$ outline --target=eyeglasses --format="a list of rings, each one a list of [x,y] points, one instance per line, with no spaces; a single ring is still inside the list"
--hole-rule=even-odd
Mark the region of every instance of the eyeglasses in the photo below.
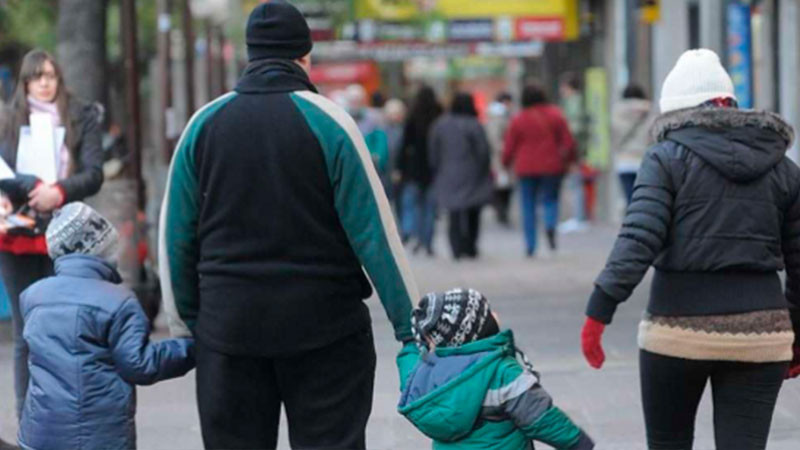
[[[56,74],[52,72],[42,72],[32,76],[28,81],[31,82],[43,80],[48,82],[52,82],[57,81],[58,78]]]

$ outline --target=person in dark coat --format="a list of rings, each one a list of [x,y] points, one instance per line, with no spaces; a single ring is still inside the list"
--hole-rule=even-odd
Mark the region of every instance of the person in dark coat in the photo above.
[[[437,205],[449,212],[449,238],[454,258],[476,258],[478,254],[477,242],[479,237],[481,208],[493,198],[493,186],[490,169],[491,154],[487,136],[483,127],[477,119],[477,112],[472,95],[467,93],[457,93],[454,97],[449,113],[439,118],[433,125],[429,139],[429,150],[430,166],[433,173],[433,190]]]
[[[582,334],[583,351],[591,367],[600,368],[605,359],[600,340],[605,326],[611,322],[617,306],[628,298],[652,264],[655,268],[649,304],[639,327],[641,390],[649,448],[692,448],[696,410],[709,380],[713,394],[716,448],[757,450],[766,446],[776,399],[785,376],[800,374],[798,338],[800,334],[800,170],[785,154],[794,138],[794,130],[774,113],[738,109],[731,80],[714,52],[703,49],[685,52],[664,82],[660,101],[661,113],[651,130],[656,143],[644,156],[622,228],[604,270],[597,279],[586,311],[587,317]],[[786,270],[786,289],[784,293],[778,271]]]
[[[549,103],[543,88],[537,84],[532,84],[525,87],[522,97],[523,110],[513,119],[506,136],[503,158],[503,164],[508,167],[513,165],[516,174],[519,178],[519,187],[521,196],[524,231],[527,245],[526,252],[529,257],[535,254],[537,247],[537,212],[540,193],[543,198],[545,228],[551,251],[556,249],[556,231],[559,215],[560,192],[563,178],[576,159],[576,146],[567,121],[558,107]]]
[[[169,173],[159,229],[159,270],[165,308],[173,335],[193,335],[197,340],[197,401],[204,444],[209,448],[276,448],[282,406],[289,422],[289,440],[294,448],[366,449],[366,426],[371,412],[376,359],[370,312],[365,302],[375,290],[392,325],[397,343],[411,340],[410,313],[418,292],[385,193],[364,139],[351,115],[318,93],[309,78],[312,34],[300,10],[284,0],[274,0],[257,5],[249,16],[246,35],[249,62],[234,91],[223,95],[201,108],[188,123],[177,146]]]
[[[47,228],[47,240],[50,257],[55,261],[55,276],[38,281],[21,294],[21,308],[25,323],[23,336],[30,350],[29,365],[31,374],[19,429],[19,444],[26,449],[136,449],[136,385],[149,385],[159,381],[184,375],[194,367],[194,342],[190,339],[169,339],[154,343],[149,341],[150,325],[134,293],[122,285],[116,262],[119,244],[117,231],[106,219],[83,203],[74,202],[59,210]]]
[[[0,270],[11,304],[14,335],[14,367],[17,410],[19,415],[28,383],[27,348],[22,337],[22,318],[19,306],[19,294],[34,282],[53,274],[53,265],[48,257],[44,230],[53,211],[68,202],[79,201],[98,193],[103,182],[103,155],[100,129],[101,115],[97,105],[88,104],[70,95],[65,87],[60,68],[50,54],[40,50],[34,50],[25,55],[22,62],[17,89],[10,103],[0,116],[0,156],[13,171],[16,167],[19,140],[23,127],[29,126],[29,116],[35,112],[50,118],[53,129],[64,129],[64,144],[56,150],[56,172],[58,180],[54,182],[44,182],[29,174],[17,174],[17,178],[0,181],[0,209],[3,216],[11,212],[22,212],[36,219],[36,227],[32,229],[10,229],[0,226]]]
[[[401,212],[400,225],[403,241],[408,242],[412,237],[417,239],[414,249],[415,252],[424,248],[429,255],[433,255],[433,243],[436,215],[436,206],[431,188],[431,172],[429,161],[428,137],[434,121],[441,115],[442,109],[432,88],[428,86],[422,86],[418,91],[407,118],[403,133],[403,138],[397,158],[397,171],[400,177],[401,193]]]

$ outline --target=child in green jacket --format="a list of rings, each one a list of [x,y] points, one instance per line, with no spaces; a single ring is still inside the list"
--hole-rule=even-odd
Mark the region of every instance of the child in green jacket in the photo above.
[[[416,342],[405,346],[398,357],[402,393],[398,410],[421,431],[433,440],[433,449],[471,449],[533,450],[533,440],[542,441],[560,450],[589,450],[595,448],[592,440],[552,403],[552,399],[539,383],[539,378],[524,355],[520,354],[524,364],[518,362],[512,331],[500,331],[497,319],[484,296],[474,290],[457,289],[441,294],[428,294],[411,314]]]

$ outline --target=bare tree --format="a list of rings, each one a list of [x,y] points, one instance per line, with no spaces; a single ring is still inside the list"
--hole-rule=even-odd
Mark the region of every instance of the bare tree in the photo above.
[[[66,84],[73,93],[84,100],[100,102],[104,104],[107,97],[106,70],[106,15],[108,0],[58,0],[57,52],[58,59],[63,69]]]

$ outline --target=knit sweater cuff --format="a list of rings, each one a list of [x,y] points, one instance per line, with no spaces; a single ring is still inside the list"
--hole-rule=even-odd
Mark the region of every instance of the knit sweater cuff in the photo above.
[[[586,315],[604,324],[610,324],[619,302],[604,292],[601,288],[596,286],[589,300],[586,310]]]

